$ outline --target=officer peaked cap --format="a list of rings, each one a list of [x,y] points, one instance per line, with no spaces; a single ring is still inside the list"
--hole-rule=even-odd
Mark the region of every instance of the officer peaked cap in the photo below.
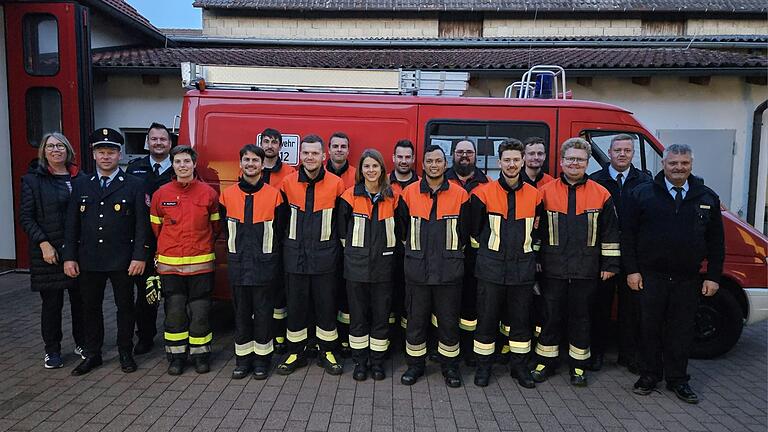
[[[116,130],[109,128],[101,128],[95,130],[90,136],[89,141],[93,149],[100,147],[107,146],[114,147],[121,151],[124,140],[123,136]]]

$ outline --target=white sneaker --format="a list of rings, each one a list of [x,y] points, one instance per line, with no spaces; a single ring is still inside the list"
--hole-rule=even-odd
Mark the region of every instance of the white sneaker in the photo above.
[[[85,360],[86,358],[87,357],[83,354],[83,350],[81,346],[76,346],[76,348],[74,350],[74,354],[75,354],[81,357],[81,359]]]

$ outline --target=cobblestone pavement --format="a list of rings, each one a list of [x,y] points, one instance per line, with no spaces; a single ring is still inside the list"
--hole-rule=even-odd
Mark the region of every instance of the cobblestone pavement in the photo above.
[[[702,400],[696,407],[679,401],[667,390],[644,397],[629,392],[636,377],[612,364],[613,355],[603,371],[591,374],[589,388],[571,388],[566,371],[531,390],[520,389],[508,376],[506,367],[496,366],[492,384],[484,390],[473,386],[470,369],[464,368],[464,388],[447,389],[436,365],[429,365],[427,377],[410,388],[399,384],[399,376],[406,368],[401,354],[387,363],[387,380],[356,383],[351,376],[351,361],[347,361],[344,376],[326,376],[318,366],[305,367],[288,377],[273,375],[266,381],[229,379],[234,364],[231,328],[216,329],[212,372],[200,376],[189,370],[181,377],[170,377],[165,372],[167,365],[159,345],[149,354],[137,357],[140,369],[131,375],[120,372],[115,346],[115,320],[111,294],[105,299],[106,335],[105,365],[83,377],[72,377],[69,372],[78,363],[71,337],[68,312],[65,306],[64,368],[56,370],[43,369],[43,345],[39,331],[40,296],[29,291],[29,277],[20,273],[0,276],[0,336],[3,348],[0,354],[0,430],[108,431],[113,430],[149,431],[258,430],[408,431],[417,430],[446,432],[455,430],[572,431],[668,430],[673,431],[767,431],[767,327],[766,322],[746,329],[733,351],[716,360],[690,362],[691,384]],[[226,314],[226,305],[215,310]]]

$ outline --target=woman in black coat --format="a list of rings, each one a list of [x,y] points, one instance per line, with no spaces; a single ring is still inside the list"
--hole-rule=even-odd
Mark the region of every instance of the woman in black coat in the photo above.
[[[64,223],[66,210],[72,188],[72,182],[76,177],[82,176],[74,162],[74,151],[66,137],[59,133],[48,133],[42,139],[39,149],[37,163],[32,164],[27,174],[22,177],[22,187],[20,213],[20,222],[29,239],[31,286],[32,291],[39,292],[42,300],[41,329],[46,351],[44,365],[47,369],[62,368],[61,348],[62,330],[61,326],[64,291],[68,291],[72,318],[73,336],[76,345],[75,353],[81,355],[81,347],[84,342],[82,303],[77,281],[64,275],[60,254],[64,241]]]

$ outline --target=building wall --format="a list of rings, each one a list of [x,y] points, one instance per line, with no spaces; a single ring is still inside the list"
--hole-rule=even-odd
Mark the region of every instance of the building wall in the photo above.
[[[628,19],[606,20],[600,19],[584,20],[544,19],[540,20],[522,19],[485,19],[483,29],[483,37],[550,36],[638,36],[642,34],[642,21],[638,19]]]
[[[15,260],[15,236],[14,232],[15,220],[13,200],[12,177],[10,146],[10,133],[7,82],[6,57],[5,26],[0,24],[0,240],[0,259]],[[0,4],[0,23],[4,23],[4,7]]]
[[[768,20],[720,20],[692,19],[687,21],[687,35],[709,35],[718,34],[722,35],[743,34],[764,35],[768,34]]]
[[[141,44],[144,40],[136,37],[119,25],[116,25],[113,19],[100,14],[94,11],[91,18],[91,48],[94,49],[109,47],[127,46]]]

